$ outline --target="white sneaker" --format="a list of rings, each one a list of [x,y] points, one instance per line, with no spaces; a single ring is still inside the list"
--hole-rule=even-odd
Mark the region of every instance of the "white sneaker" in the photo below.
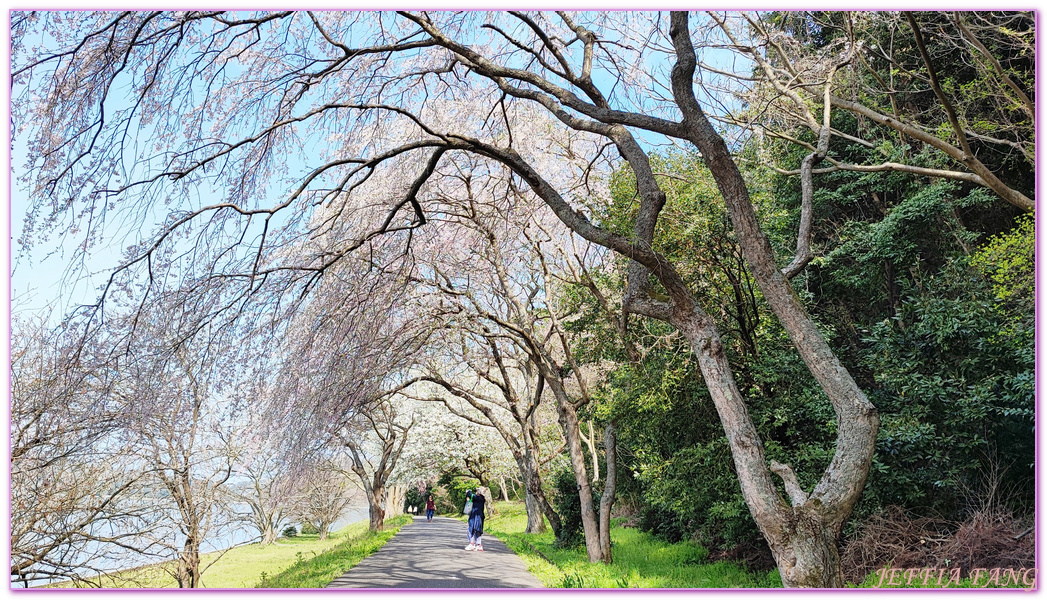
[[[471,551],[475,549],[475,545],[471,543],[468,545],[467,545],[464,549],[468,551]]]
[[[480,552],[484,551],[482,545],[477,545],[474,547],[474,551],[478,551]]]

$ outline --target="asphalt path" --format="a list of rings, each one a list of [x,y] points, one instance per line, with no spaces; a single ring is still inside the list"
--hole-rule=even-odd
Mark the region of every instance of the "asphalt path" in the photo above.
[[[483,535],[484,552],[467,551],[463,549],[468,544],[466,523],[443,517],[435,517],[431,523],[416,515],[412,524],[406,525],[378,551],[326,586],[332,588],[537,588],[544,587],[526,568],[525,564],[504,543],[489,535]]]

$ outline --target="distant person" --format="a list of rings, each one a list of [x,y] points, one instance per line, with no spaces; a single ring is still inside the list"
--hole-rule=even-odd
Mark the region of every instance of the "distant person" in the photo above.
[[[426,514],[427,522],[431,522],[435,512],[435,503],[432,495],[429,495],[426,504]]]
[[[486,498],[478,491],[471,495],[471,499],[472,509],[469,515],[468,522],[469,545],[464,550],[483,551],[482,540]]]

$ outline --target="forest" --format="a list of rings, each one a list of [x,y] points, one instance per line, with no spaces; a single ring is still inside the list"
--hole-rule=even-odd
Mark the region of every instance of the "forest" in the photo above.
[[[547,531],[594,562],[613,563],[612,521],[674,543],[686,539],[751,570],[777,570],[785,587],[845,587],[882,568],[1026,568],[1035,566],[1035,13],[1014,11],[522,12],[439,11],[12,11],[11,16],[12,248],[10,474],[12,587],[90,578],[118,568],[163,561],[178,587],[199,587],[207,553],[235,540],[272,544],[288,526],[309,527],[323,538],[351,505],[365,506],[372,532],[433,492],[448,512],[459,509],[465,489],[479,485],[526,506],[527,534]]]

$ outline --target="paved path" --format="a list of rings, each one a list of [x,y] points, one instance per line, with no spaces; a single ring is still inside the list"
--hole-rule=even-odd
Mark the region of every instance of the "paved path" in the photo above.
[[[376,553],[366,558],[349,571],[326,586],[330,588],[346,587],[353,588],[539,588],[544,586],[526,569],[525,564],[504,543],[489,535],[483,536],[484,552],[464,551],[468,542],[466,524],[450,518],[434,517],[433,522],[426,522],[425,517],[415,517],[413,522],[404,527]]]

